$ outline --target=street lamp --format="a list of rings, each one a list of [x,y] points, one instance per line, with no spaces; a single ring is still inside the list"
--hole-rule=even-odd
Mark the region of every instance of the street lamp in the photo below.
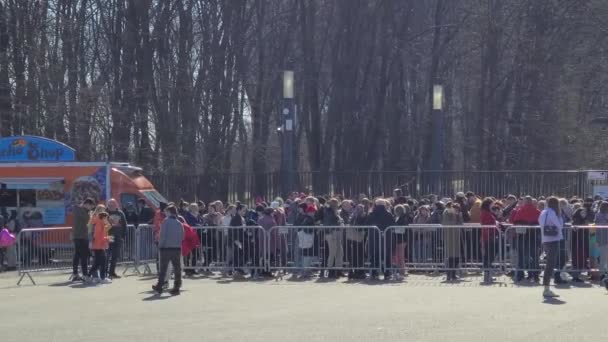
[[[443,108],[443,96],[444,98],[443,90],[443,86],[441,85],[434,85],[433,88],[433,110],[442,110]]]
[[[283,72],[283,98],[286,99],[293,99],[294,97],[294,72],[290,70],[287,70]]]
[[[443,112],[444,98],[444,87],[440,84],[434,84],[432,88],[432,118],[433,134],[431,154],[431,161],[430,165],[432,173],[436,173],[434,178],[436,178],[432,185],[435,191],[439,194],[442,192],[441,181],[442,176],[441,171],[443,168],[444,130],[444,116]]]
[[[294,140],[295,120],[294,83],[294,71],[290,70],[285,70],[283,73],[283,98],[280,112],[283,142],[282,145],[282,162],[283,186],[282,193],[287,196],[293,190],[295,166],[294,159],[295,138]]]

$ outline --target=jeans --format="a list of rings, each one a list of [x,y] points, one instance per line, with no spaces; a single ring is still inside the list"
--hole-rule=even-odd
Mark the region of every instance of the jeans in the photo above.
[[[90,271],[90,275],[93,277],[97,277],[97,272],[99,272],[99,278],[101,279],[105,279],[107,275],[106,273],[107,267],[106,269],[107,264],[106,251],[104,250],[95,250],[93,251],[94,255],[94,262],[93,266]]]
[[[539,259],[540,257],[540,230],[532,229],[527,229],[525,234],[518,234],[517,242],[518,262],[516,278],[519,279],[523,278],[523,272],[528,269],[528,278],[538,278],[540,271]]]
[[[162,287],[166,279],[167,275],[168,268],[170,262],[173,267],[175,277],[174,280],[174,288],[177,289],[181,288],[182,282],[181,248],[167,248],[165,249],[160,249],[159,256],[160,254],[160,269],[157,286]]]
[[[76,275],[78,274],[78,267],[80,263],[83,275],[87,275],[88,269],[89,247],[89,241],[86,239],[73,239],[75,250],[73,260],[73,274]]]
[[[365,252],[364,247],[364,243],[352,240],[347,240],[346,258],[350,263],[350,267],[353,269],[359,269],[364,267]]]
[[[551,277],[554,276],[554,271],[558,265],[559,259],[560,242],[558,240],[553,242],[547,242],[543,244],[544,249],[546,253],[546,264],[544,272],[543,283],[544,286],[550,286]]]
[[[122,247],[122,240],[116,240],[116,241],[109,244],[108,256],[109,262],[109,268],[108,273],[111,275],[115,275],[115,271],[117,263],[120,260]]]
[[[342,244],[342,240],[343,232],[340,230],[334,231],[328,234],[326,234],[325,238],[329,249],[327,265],[328,268],[339,268],[343,267],[343,263],[344,253]]]

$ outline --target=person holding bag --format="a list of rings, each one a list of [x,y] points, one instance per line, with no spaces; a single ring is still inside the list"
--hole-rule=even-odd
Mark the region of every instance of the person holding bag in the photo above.
[[[557,279],[558,276],[555,270],[558,264],[560,248],[560,244],[563,239],[563,231],[564,223],[559,204],[559,200],[555,197],[550,197],[547,201],[547,207],[542,212],[539,218],[539,223],[541,228],[542,242],[546,255],[546,264],[544,272],[543,281],[544,288],[543,297],[548,298],[560,297],[557,294],[550,290],[550,282],[553,275]]]

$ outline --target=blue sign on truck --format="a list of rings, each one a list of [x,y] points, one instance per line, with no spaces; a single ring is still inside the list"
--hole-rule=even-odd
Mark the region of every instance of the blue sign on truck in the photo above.
[[[41,162],[64,161],[64,162],[75,161],[75,150],[68,146],[59,142],[47,138],[32,136],[15,136],[11,137],[0,138],[0,162]]]

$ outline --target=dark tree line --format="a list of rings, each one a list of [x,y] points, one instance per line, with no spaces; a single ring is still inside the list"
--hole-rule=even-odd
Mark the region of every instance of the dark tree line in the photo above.
[[[280,142],[278,130],[282,70],[295,70],[297,111],[298,169],[319,171],[380,170],[428,170],[432,139],[439,134],[431,124],[432,85],[441,83],[445,90],[444,169],[496,170],[500,169],[605,168],[607,140],[595,118],[607,114],[608,2],[600,0],[432,0],[426,1],[374,0],[0,0],[0,131],[1,135],[32,134],[55,138],[76,147],[81,160],[130,160],[152,171],[173,173],[266,172],[279,168]]]

